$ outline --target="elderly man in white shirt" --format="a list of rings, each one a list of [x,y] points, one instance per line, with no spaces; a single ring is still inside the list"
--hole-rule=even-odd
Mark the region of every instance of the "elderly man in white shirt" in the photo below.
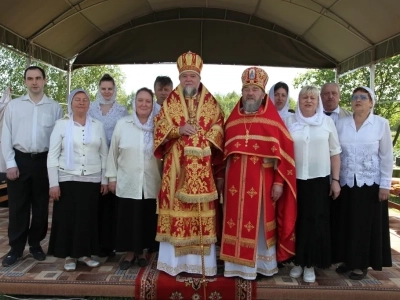
[[[154,246],[157,220],[156,209],[156,200],[161,184],[161,162],[153,155],[153,136],[154,124],[153,119],[156,114],[152,91],[146,88],[142,88],[137,91],[133,104],[133,114],[122,118],[118,121],[113,134],[107,162],[106,175],[109,179],[109,189],[119,197],[117,220],[116,251],[127,252],[124,259],[119,266],[121,270],[129,269],[137,258],[139,267],[147,266],[147,261],[142,250]]]
[[[336,83],[325,83],[321,88],[321,93],[320,93],[324,111],[325,114],[331,117],[335,124],[336,124],[339,119],[346,117],[351,115],[352,113],[344,109],[339,106],[340,96],[340,86]]]
[[[39,243],[46,237],[48,224],[49,182],[48,184],[46,162],[49,145],[50,136],[56,121],[62,117],[62,109],[58,103],[44,94],[44,87],[46,83],[46,77],[43,68],[32,66],[26,69],[24,75],[24,81],[28,94],[14,100],[9,103],[5,111],[1,142],[3,154],[6,163],[9,206],[9,221],[8,236],[11,249],[3,260],[2,265],[6,267],[13,265],[22,256],[27,240],[30,247],[29,250],[35,259],[41,261],[45,260],[46,256]],[[29,218],[32,207],[32,219]]]

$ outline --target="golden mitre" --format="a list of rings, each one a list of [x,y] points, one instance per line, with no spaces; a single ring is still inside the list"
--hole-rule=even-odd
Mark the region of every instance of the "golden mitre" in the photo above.
[[[252,67],[245,69],[243,73],[241,78],[242,80],[242,88],[243,88],[249,85],[255,85],[259,87],[264,91],[265,91],[265,87],[267,83],[269,78],[267,73],[262,69],[257,67]]]
[[[185,72],[190,71],[197,73],[200,76],[201,71],[203,66],[203,62],[201,57],[197,54],[190,51],[189,51],[185,53],[178,57],[177,62],[177,66],[179,71],[179,75]]]

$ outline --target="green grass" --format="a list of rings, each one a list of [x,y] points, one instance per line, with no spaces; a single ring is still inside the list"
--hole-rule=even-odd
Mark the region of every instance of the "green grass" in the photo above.
[[[400,204],[400,197],[397,197],[393,195],[390,195],[390,197],[389,201],[399,204]]]

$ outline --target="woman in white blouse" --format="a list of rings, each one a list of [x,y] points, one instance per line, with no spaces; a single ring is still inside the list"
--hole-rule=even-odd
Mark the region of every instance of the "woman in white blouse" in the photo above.
[[[88,94],[83,89],[78,89],[71,92],[68,99],[68,115],[57,121],[50,138],[50,144],[47,163],[50,187],[49,195],[54,201],[52,224],[48,252],[56,257],[65,258],[64,270],[69,271],[75,270],[77,260],[86,264],[91,267],[97,267],[100,263],[90,258],[99,253],[98,220],[98,198],[99,192],[104,194],[108,192],[108,183],[104,176],[108,150],[104,128],[101,122],[92,118],[87,114],[90,102]]]
[[[161,182],[161,162],[153,156],[153,134],[154,126],[153,119],[155,114],[153,96],[153,92],[146,88],[142,88],[137,91],[133,104],[133,114],[120,119],[117,123],[112,137],[109,155],[108,155],[106,175],[109,179],[109,189],[119,197],[119,204],[117,218],[116,250],[120,252],[127,252],[124,259],[119,266],[121,270],[129,269],[137,258],[139,267],[147,266],[147,261],[144,255],[143,250],[153,245],[156,233],[156,198],[158,194]]]
[[[342,191],[335,208],[335,218],[333,227],[335,246],[333,262],[344,262],[335,269],[339,273],[351,271],[349,278],[355,280],[361,280],[366,276],[368,267],[378,270],[391,266],[391,256],[388,217],[388,201],[391,185],[393,162],[393,153],[390,128],[387,120],[372,113],[375,102],[375,94],[369,87],[358,87],[353,92],[351,100],[353,115],[339,120],[336,124],[342,149],[341,158],[340,183],[342,187]]]
[[[105,129],[108,147],[110,144],[112,135],[117,122],[121,118],[128,115],[127,109],[123,106],[116,102],[117,94],[117,87],[113,78],[108,74],[104,74],[99,82],[98,90],[95,101],[91,103],[89,110],[89,115],[103,123]],[[118,202],[114,194],[110,193],[99,197],[99,234],[101,251],[100,256],[114,256],[116,227],[116,218]]]
[[[297,196],[298,210],[296,226],[296,247],[295,266],[290,272],[290,277],[297,278],[303,275],[304,282],[315,282],[314,266],[324,268],[330,267],[331,263],[330,228],[330,207],[332,198],[336,199],[339,195],[340,191],[339,179],[340,155],[341,150],[336,129],[332,119],[324,115],[318,88],[311,86],[305,86],[300,92],[295,114],[288,117],[285,121],[294,141],[297,185]]]
[[[279,82],[274,85],[271,88],[269,92],[269,97],[273,103],[277,110],[280,116],[283,120],[287,117],[293,114],[293,113],[289,111],[289,88],[287,84],[283,82]]]

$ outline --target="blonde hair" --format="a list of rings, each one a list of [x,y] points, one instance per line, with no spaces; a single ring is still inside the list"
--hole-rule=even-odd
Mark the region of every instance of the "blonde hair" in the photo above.
[[[298,99],[300,99],[303,95],[308,94],[314,95],[318,100],[320,92],[319,89],[317,87],[309,85],[307,85],[302,88],[299,93]]]

